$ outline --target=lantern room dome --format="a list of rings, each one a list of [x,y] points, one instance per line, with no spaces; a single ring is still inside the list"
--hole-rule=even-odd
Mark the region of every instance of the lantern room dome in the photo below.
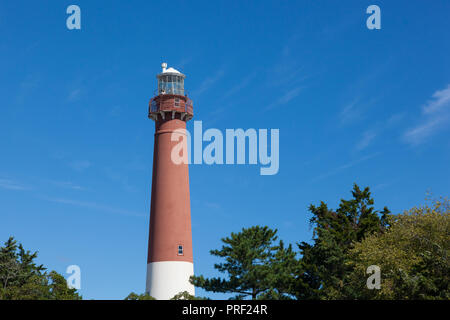
[[[179,71],[171,67],[170,68],[163,70],[162,74],[163,73],[172,73],[181,74]]]
[[[164,75],[169,75],[167,74],[179,76],[183,78],[185,78],[185,75],[180,72],[172,67],[167,68],[167,63],[161,63],[162,71],[161,73],[157,75],[158,78]]]

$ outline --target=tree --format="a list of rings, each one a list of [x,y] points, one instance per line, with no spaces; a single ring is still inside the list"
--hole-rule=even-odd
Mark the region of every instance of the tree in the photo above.
[[[177,294],[169,300],[210,300],[207,298],[201,297],[197,297],[190,294],[186,291],[184,291]]]
[[[60,274],[52,270],[48,275],[48,282],[50,294],[50,299],[55,300],[79,300],[82,298],[76,293],[76,289],[70,288],[68,287],[66,279]]]
[[[247,297],[254,299],[288,299],[296,266],[295,253],[290,245],[286,248],[282,241],[275,243],[277,230],[273,230],[265,226],[255,226],[248,228],[243,228],[241,232],[231,233],[230,237],[220,239],[224,244],[220,250],[210,250],[211,254],[225,259],[225,262],[213,265],[217,270],[228,275],[228,279],[219,277],[207,279],[202,276],[192,276],[191,281],[194,285],[213,292],[236,293],[235,299],[243,299]]]
[[[32,253],[25,250],[21,244],[17,244],[13,237],[10,237],[5,243],[4,247],[0,247],[0,299],[14,300],[19,299],[60,299],[77,300],[81,298],[75,289],[69,289],[63,276],[54,271],[47,273],[42,265],[37,265],[34,261],[37,257],[37,252]]]
[[[146,293],[144,294],[137,294],[133,292],[132,292],[123,300],[156,300],[155,298]]]
[[[353,268],[353,272],[349,277],[348,283],[358,295],[356,298],[369,299],[450,299],[450,203],[448,199],[434,200],[431,204],[413,208],[399,215],[391,217],[391,226],[385,233],[369,235],[359,243],[355,243],[354,248],[350,250],[351,259],[349,263]],[[376,265],[381,268],[381,290],[369,290],[366,286],[366,268],[371,265]]]
[[[348,252],[353,242],[360,241],[369,234],[384,232],[387,226],[387,220],[390,212],[386,207],[380,212],[376,211],[373,206],[374,202],[368,187],[362,190],[355,183],[352,192],[353,199],[347,200],[342,199],[337,210],[333,211],[323,202],[318,206],[310,205],[309,210],[313,215],[310,222],[313,227],[313,245],[306,242],[298,243],[301,256],[297,270],[296,283],[292,292],[298,299],[329,299],[344,298],[353,296],[345,284],[346,277],[352,270],[350,265],[346,264]]]
[[[186,291],[184,291],[177,294],[169,300],[207,300],[207,298],[200,297],[196,297],[190,294]],[[147,293],[143,294],[137,294],[133,292],[127,296],[124,300],[158,300]]]

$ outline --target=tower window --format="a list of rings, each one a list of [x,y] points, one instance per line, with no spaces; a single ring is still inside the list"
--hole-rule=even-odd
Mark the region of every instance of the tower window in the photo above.
[[[182,245],[178,245],[178,255],[183,255],[183,246]]]

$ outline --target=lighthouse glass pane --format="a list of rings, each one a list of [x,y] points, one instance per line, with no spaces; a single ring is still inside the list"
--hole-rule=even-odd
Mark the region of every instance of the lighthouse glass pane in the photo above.
[[[178,255],[183,255],[183,247],[184,246],[180,245],[178,247]]]
[[[151,105],[151,112],[157,112],[157,105],[155,100],[152,100]]]
[[[160,77],[158,83],[158,90],[159,94],[163,93],[164,94],[171,94],[184,95],[184,79],[181,77],[177,75],[166,75]]]

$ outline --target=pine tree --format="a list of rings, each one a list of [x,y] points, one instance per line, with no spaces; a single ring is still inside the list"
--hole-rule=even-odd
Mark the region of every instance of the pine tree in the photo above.
[[[311,205],[309,209],[313,216],[310,220],[313,230],[313,244],[302,242],[298,244],[300,251],[301,257],[297,271],[297,277],[295,289],[292,293],[299,299],[324,299],[347,298],[353,296],[346,285],[346,278],[352,270],[347,262],[349,250],[353,242],[362,240],[366,236],[373,233],[383,232],[387,226],[387,218],[391,212],[385,207],[380,213],[373,208],[374,201],[367,186],[363,191],[355,183],[352,192],[353,199],[347,200],[342,199],[337,211],[332,211],[323,201],[318,207]]]
[[[12,236],[5,243],[4,247],[0,247],[0,300],[46,299],[81,299],[75,289],[69,289],[63,276],[54,271],[48,273],[43,265],[37,265],[34,261],[37,257],[37,252],[32,253],[24,249],[22,245],[17,243]]]
[[[296,265],[295,254],[291,246],[285,247],[282,241],[276,244],[277,236],[277,230],[273,230],[265,226],[254,226],[249,228],[243,228],[241,232],[233,233],[228,237],[221,239],[224,244],[220,250],[210,250],[212,255],[222,258],[226,261],[213,266],[222,273],[227,274],[228,278],[205,278],[201,276],[191,276],[191,282],[196,286],[212,292],[235,293],[235,299],[243,299],[247,297],[254,299],[288,299]]]

